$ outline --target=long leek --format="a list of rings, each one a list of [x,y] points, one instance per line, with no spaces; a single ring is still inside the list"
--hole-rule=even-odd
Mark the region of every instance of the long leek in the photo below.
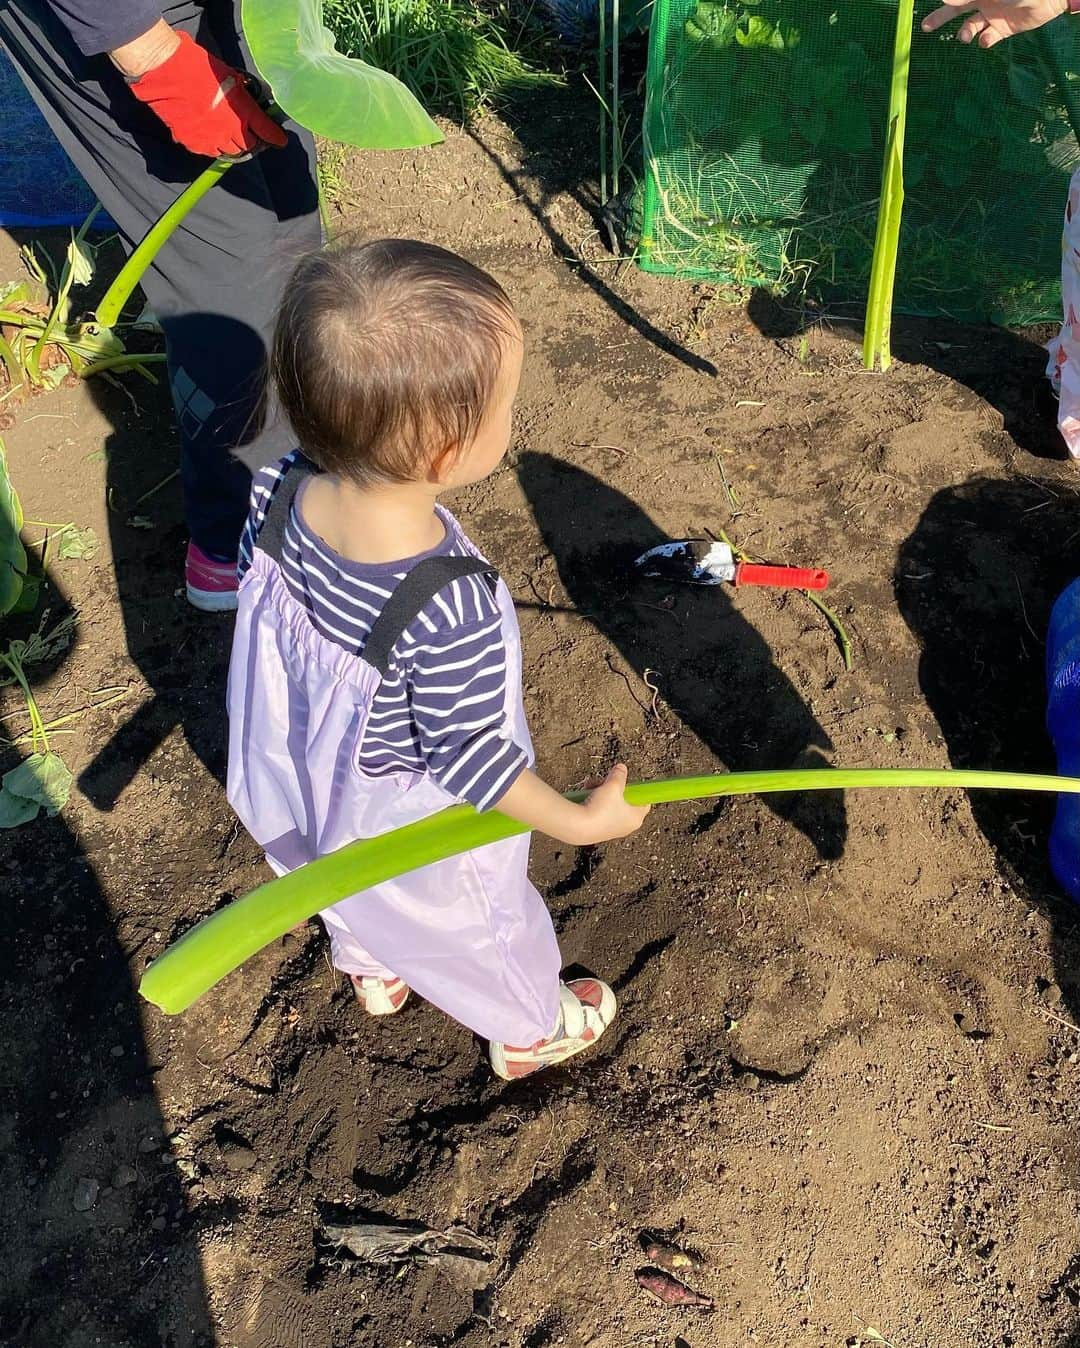
[[[480,813],[463,804],[374,838],[357,841],[266,884],[200,922],[166,950],[144,973],[139,992],[169,1015],[182,1012],[242,962],[325,907],[396,876],[468,850],[528,831],[526,826],[495,811]],[[633,804],[654,804],[738,795],[852,788],[985,788],[1080,794],[1080,778],[1000,772],[939,769],[865,769],[819,768],[744,772],[662,780],[630,785],[625,798]]]

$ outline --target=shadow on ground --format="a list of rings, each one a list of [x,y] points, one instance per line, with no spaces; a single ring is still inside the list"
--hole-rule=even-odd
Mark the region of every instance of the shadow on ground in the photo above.
[[[632,580],[631,561],[643,551],[666,540],[666,536],[638,505],[614,488],[573,465],[544,454],[526,453],[517,461],[518,476],[573,607],[599,629],[639,675],[664,660],[664,702],[730,771],[812,765],[823,762],[832,743],[794,686],[775,664],[767,643],[745,619],[723,589],[687,590],[683,621],[654,607],[666,591],[654,582]],[[769,808],[803,832],[824,860],[841,856],[846,838],[846,819],[842,796],[817,792],[813,797],[766,797]],[[653,602],[652,608],[634,602],[630,589]]]

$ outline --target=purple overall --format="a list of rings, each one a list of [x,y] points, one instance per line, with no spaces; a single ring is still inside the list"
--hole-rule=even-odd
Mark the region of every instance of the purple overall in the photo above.
[[[279,566],[282,538],[303,472],[293,469],[278,488],[241,585],[228,688],[229,732],[228,800],[279,875],[361,838],[377,836],[458,803],[428,774],[402,772],[373,778],[359,770],[358,761],[372,701],[398,639],[434,594],[461,574],[487,574],[496,586],[507,659],[505,734],[533,756],[521,695],[521,645],[512,599],[503,582],[452,521],[469,556],[431,558],[419,563],[400,582],[372,629],[361,655],[354,655],[316,631],[305,608],[289,592]],[[528,833],[423,867],[352,896],[322,911],[336,967],[353,975],[402,978],[415,992],[482,1037],[515,1046],[530,1045],[550,1035],[559,1020],[559,952],[549,912],[526,875],[530,840]]]

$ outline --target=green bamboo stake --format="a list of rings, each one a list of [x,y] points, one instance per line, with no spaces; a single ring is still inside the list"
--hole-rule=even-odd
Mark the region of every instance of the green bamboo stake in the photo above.
[[[598,98],[600,103],[599,128],[599,148],[600,206],[602,210],[608,199],[608,156],[606,119],[608,115],[607,98],[606,18],[606,0],[601,0],[598,12],[598,45],[597,60]]]
[[[129,298],[165,242],[186,216],[217,183],[237,160],[224,156],[217,159],[187,187],[155,223],[132,253],[109,287],[97,310],[95,322],[98,327],[108,329],[115,327]]]
[[[170,1015],[183,1011],[241,963],[327,906],[401,874],[481,846],[529,831],[526,826],[496,811],[479,812],[462,804],[372,839],[360,840],[265,884],[197,924],[148,967],[140,983],[140,995]],[[664,780],[627,786],[625,794],[629,803],[643,805],[751,794],[860,788],[985,788],[1080,794],[1080,778],[1018,773],[939,769],[865,769],[821,768],[744,772]],[[583,792],[569,798],[582,800]]]
[[[871,371],[879,364],[883,372],[891,366],[890,334],[895,279],[904,194],[903,165],[909,71],[914,15],[914,0],[899,0],[890,93],[889,119],[864,337],[863,365]]]

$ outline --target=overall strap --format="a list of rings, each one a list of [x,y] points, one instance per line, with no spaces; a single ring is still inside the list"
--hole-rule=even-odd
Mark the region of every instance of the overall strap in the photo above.
[[[450,557],[441,556],[421,560],[397,585],[375,622],[363,648],[362,658],[385,678],[388,672],[391,654],[399,639],[434,596],[454,580],[471,575],[483,575],[496,582],[499,573],[488,562],[476,557]]]
[[[290,518],[292,505],[298,490],[304,481],[319,471],[310,460],[298,453],[274,492],[265,517],[256,537],[255,545],[281,566],[285,532]]]

